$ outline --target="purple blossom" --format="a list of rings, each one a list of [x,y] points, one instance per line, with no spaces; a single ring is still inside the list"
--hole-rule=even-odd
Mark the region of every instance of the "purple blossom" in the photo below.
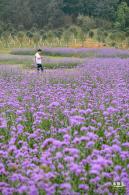
[[[80,116],[72,116],[70,119],[70,123],[72,126],[76,126],[80,125],[84,123],[85,118],[84,118]]]
[[[89,189],[88,185],[84,184],[80,184],[79,187],[81,190],[88,191]]]
[[[64,190],[64,189],[67,190],[71,190],[71,185],[68,183],[62,183],[60,186],[60,188]]]

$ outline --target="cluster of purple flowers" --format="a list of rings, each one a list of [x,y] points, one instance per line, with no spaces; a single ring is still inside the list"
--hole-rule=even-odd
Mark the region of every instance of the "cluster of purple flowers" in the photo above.
[[[124,182],[126,193],[129,194],[129,76],[129,59],[109,58],[111,59],[92,59],[85,63],[80,67],[69,70],[49,70],[44,74],[23,71],[15,68],[0,67],[0,192],[4,195],[22,194],[33,195],[52,195],[56,194],[67,195],[93,194],[104,195],[112,195],[112,182]]]
[[[89,56],[90,58],[90,56],[103,57],[129,57],[129,50],[125,50],[113,48],[43,48],[43,50],[45,54],[54,55],[58,55],[75,56],[80,56],[85,57]]]
[[[101,57],[129,57],[129,50],[126,49],[126,50],[115,48],[82,48],[66,48],[68,47],[60,48],[62,47],[50,48],[45,47],[43,48],[42,48],[44,55],[48,55],[63,56],[69,56],[88,57],[92,56]],[[35,49],[29,48],[17,48],[12,50],[11,54],[16,54],[12,57],[15,59],[16,57],[15,55],[32,55],[36,52]],[[0,55],[0,60],[2,56],[3,58],[3,55]],[[26,57],[30,58],[31,57],[27,56]],[[11,57],[11,56],[12,55],[8,56]],[[23,57],[25,58],[25,56]]]

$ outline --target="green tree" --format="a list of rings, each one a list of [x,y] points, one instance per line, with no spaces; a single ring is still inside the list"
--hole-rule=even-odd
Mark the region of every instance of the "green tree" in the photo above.
[[[33,24],[34,23],[38,25],[38,27],[42,28],[47,24],[48,24],[49,15],[50,13],[48,11],[50,5],[52,1],[53,0],[29,0],[29,6],[31,11],[32,17]]]
[[[65,13],[72,16],[73,20],[74,23],[76,21],[76,17],[80,14],[83,13],[83,9],[84,9],[83,5],[83,1],[81,0],[63,0],[62,10],[65,12],[63,13]]]
[[[117,12],[117,16],[116,21],[120,23],[122,29],[123,28],[124,28],[129,25],[129,8],[126,2],[122,2],[118,7]]]
[[[64,14],[62,10],[61,11],[62,4],[62,0],[53,0],[48,7],[48,14],[49,12],[48,16],[49,26],[51,23],[51,27],[55,29],[56,28],[58,28],[64,26]]]
[[[8,17],[8,13],[9,5],[9,3],[10,5],[9,0],[0,0],[0,21],[5,21],[5,17],[6,19]]]
[[[115,14],[117,9],[118,3],[119,5],[119,0],[98,0],[100,1],[96,0],[83,0],[84,12],[85,15],[98,17],[101,18],[111,20],[115,20],[115,16],[116,16]]]
[[[102,27],[102,26],[106,29],[112,28],[112,23],[116,29],[123,28],[127,28],[129,25],[129,0],[35,0],[0,0],[0,21],[5,24],[3,30],[4,31],[10,30],[12,27],[19,31],[30,31],[34,32],[32,29],[33,26],[36,26],[36,32],[41,29],[54,30],[54,31],[67,26],[78,25],[84,30],[82,31],[87,31],[87,29],[92,29],[95,25],[98,27]]]
[[[115,21],[116,16],[116,12],[119,1],[120,0],[101,0],[96,2],[95,15],[96,16],[100,17],[104,19]]]

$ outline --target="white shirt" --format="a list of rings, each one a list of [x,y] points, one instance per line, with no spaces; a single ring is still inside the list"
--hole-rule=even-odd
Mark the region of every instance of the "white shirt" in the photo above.
[[[38,52],[35,54],[35,58],[36,64],[42,64],[42,59],[39,53]]]

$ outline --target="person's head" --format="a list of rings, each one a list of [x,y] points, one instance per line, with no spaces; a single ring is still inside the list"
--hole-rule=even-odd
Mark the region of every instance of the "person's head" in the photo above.
[[[38,49],[37,52],[40,53],[43,51],[40,49]]]

